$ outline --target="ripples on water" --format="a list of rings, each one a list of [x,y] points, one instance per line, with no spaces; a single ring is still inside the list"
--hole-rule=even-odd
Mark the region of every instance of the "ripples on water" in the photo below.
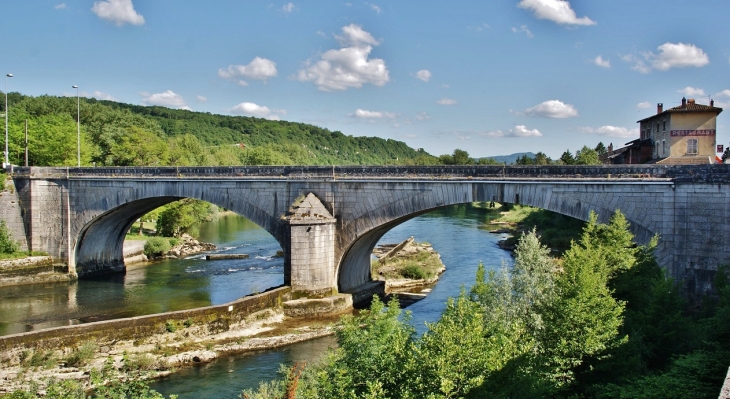
[[[417,217],[394,228],[381,239],[380,243],[398,243],[413,235],[418,242],[429,242],[440,255],[447,269],[426,298],[408,307],[412,315],[411,321],[420,334],[427,330],[425,323],[437,321],[444,309],[448,298],[458,296],[462,289],[469,289],[474,281],[479,262],[483,262],[487,267],[499,267],[502,262],[511,263],[511,255],[495,245],[502,236],[489,233],[489,216],[483,211],[464,205],[449,208]],[[154,384],[153,388],[166,395],[173,393],[179,394],[180,399],[195,398],[236,398],[244,388],[256,388],[261,380],[270,380],[276,377],[280,362],[291,366],[296,362],[310,362],[318,358],[329,347],[336,344],[331,337],[288,346],[284,348],[247,354],[241,357],[221,359],[200,368],[186,369]]]

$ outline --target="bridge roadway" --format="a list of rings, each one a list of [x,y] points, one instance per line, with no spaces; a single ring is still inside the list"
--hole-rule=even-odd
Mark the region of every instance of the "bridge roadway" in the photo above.
[[[243,215],[267,230],[281,245],[285,255],[285,282],[304,296],[319,296],[334,292],[356,292],[370,282],[370,253],[380,238],[393,227],[416,216],[441,207],[478,201],[493,201],[535,206],[587,221],[592,210],[605,222],[617,208],[625,214],[639,243],[646,243],[656,234],[661,236],[656,258],[674,279],[682,281],[690,293],[708,292],[718,265],[730,258],[728,217],[730,213],[730,165],[680,166],[622,165],[614,166],[510,166],[364,167],[360,166],[136,167],[73,168],[9,167],[16,191],[0,196],[0,214],[26,249],[46,252],[68,265],[68,271],[82,277],[102,273],[123,272],[122,244],[126,231],[138,217],[164,204],[184,198],[204,200]]]

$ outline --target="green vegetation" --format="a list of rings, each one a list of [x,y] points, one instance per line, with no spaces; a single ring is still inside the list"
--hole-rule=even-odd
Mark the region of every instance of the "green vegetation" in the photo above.
[[[0,192],[5,190],[5,182],[7,178],[7,176],[4,172],[0,172]]]
[[[17,242],[13,240],[7,227],[4,221],[0,221],[0,254],[5,254],[9,255],[19,251],[20,246]]]
[[[172,246],[169,237],[154,237],[147,240],[144,246],[144,253],[147,257],[151,258],[161,256],[170,250]]]
[[[80,108],[82,165],[138,166],[147,165],[285,165],[289,164],[310,165],[336,165],[437,164],[438,160],[422,150],[414,150],[402,142],[374,137],[356,137],[306,124],[238,116],[228,116],[182,110],[175,110],[156,106],[148,107],[82,98]],[[7,93],[12,104],[9,115],[9,151],[11,163],[24,165],[24,122],[29,121],[29,164],[39,166],[76,165],[76,99],[68,97],[43,96],[35,97],[14,93]]]
[[[93,357],[94,353],[98,350],[98,346],[95,342],[91,341],[83,342],[79,347],[74,349],[65,359],[65,363],[67,367],[79,367],[87,364],[89,360]]]
[[[189,199],[185,199],[168,204],[164,207],[159,209],[156,223],[156,227],[158,234],[166,237],[178,237],[185,233],[195,236],[198,236],[198,227],[201,222],[217,220],[218,214],[218,207],[204,201]],[[143,218],[151,218],[148,216],[143,216]]]
[[[555,252],[561,254],[570,248],[571,242],[578,239],[581,231],[585,225],[583,221],[543,209],[528,206],[516,205],[504,206],[496,207],[495,210],[504,210],[497,221],[518,225],[519,230],[527,231],[534,228],[538,229],[541,241]],[[519,239],[519,234],[507,239],[506,247],[514,247]]]
[[[515,252],[514,266],[488,271],[480,264],[473,289],[449,301],[440,321],[428,326],[428,332],[418,337],[394,300],[386,306],[375,299],[370,310],[342,320],[337,335],[339,345],[317,363],[282,370],[282,379],[261,385],[258,391],[244,391],[243,398],[513,398],[560,397],[583,398],[715,398],[724,378],[730,349],[730,267],[718,272],[718,297],[703,304],[703,311],[690,313],[676,286],[660,269],[652,256],[657,240],[646,246],[635,246],[625,218],[618,211],[606,225],[598,223],[593,213],[580,236],[560,260],[550,257],[550,249],[541,244],[534,230],[522,236]]]
[[[386,279],[429,279],[435,277],[443,265],[437,253],[427,250],[419,250],[407,255],[393,257],[383,260],[374,260],[371,264],[371,271],[373,276],[379,276]],[[420,243],[421,244],[413,243],[412,246],[415,248],[428,244]]]

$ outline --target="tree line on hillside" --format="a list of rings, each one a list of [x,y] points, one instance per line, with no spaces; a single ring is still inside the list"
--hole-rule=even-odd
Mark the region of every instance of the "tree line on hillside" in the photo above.
[[[593,213],[579,240],[559,259],[553,259],[534,231],[523,235],[516,249],[513,266],[487,272],[481,264],[473,288],[450,300],[440,320],[428,326],[428,332],[418,337],[395,300],[385,305],[376,300],[370,310],[343,320],[337,332],[338,348],[330,350],[318,363],[281,368],[282,378],[243,393],[243,399],[294,398],[546,398],[716,398],[724,380],[730,348],[730,289],[727,266],[719,269],[717,282],[718,296],[706,298],[700,307],[689,307],[674,282],[665,275],[652,256],[658,240],[654,239],[648,246],[635,246],[625,218],[618,211],[607,224],[598,223]]]
[[[472,158],[467,151],[458,148],[451,154],[433,156],[421,149],[414,149],[400,141],[375,137],[355,137],[308,124],[240,116],[230,116],[153,106],[141,106],[83,97],[79,102],[81,165],[117,166],[278,165],[492,165],[500,163],[491,158]],[[77,103],[74,97],[41,96],[35,97],[14,92],[7,95],[11,105],[9,115],[9,155],[11,163],[21,165],[25,164],[25,123],[28,123],[29,166],[61,166],[77,164]],[[516,161],[518,165],[583,164],[599,164],[598,156],[605,152],[604,144],[600,143],[594,150],[585,146],[574,155],[568,150],[556,161],[541,152],[532,157],[524,155]]]
[[[81,163],[85,166],[95,165],[122,166],[165,165],[189,166],[194,165],[279,165],[298,164],[302,165],[361,164],[377,165],[398,164],[436,164],[438,159],[421,150],[416,150],[399,141],[374,137],[355,137],[307,124],[269,120],[251,117],[218,115],[157,107],[147,107],[83,98],[80,103],[81,149]],[[29,164],[37,166],[77,165],[77,101],[71,97],[42,96],[34,97],[8,92],[10,106],[9,117],[9,151],[11,164],[24,165],[25,138],[25,122],[28,122]]]

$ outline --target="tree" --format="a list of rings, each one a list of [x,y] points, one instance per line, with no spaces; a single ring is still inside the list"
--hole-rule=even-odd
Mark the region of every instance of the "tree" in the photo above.
[[[19,246],[17,242],[13,240],[11,235],[4,221],[0,221],[0,254],[11,254],[19,250]]]
[[[602,142],[599,142],[594,149],[599,156],[599,157],[606,154],[608,152],[605,146]]]
[[[217,216],[217,207],[209,203],[203,201],[191,199],[184,199],[170,204],[162,211],[157,219],[156,227],[158,234],[167,237],[178,237],[184,233],[197,237],[197,228],[200,222],[214,220]]]
[[[548,165],[552,163],[552,161],[547,155],[542,152],[538,152],[535,156],[534,160],[534,164],[537,165]]]
[[[597,151],[584,145],[581,149],[576,152],[575,164],[582,165],[596,165],[600,164],[600,162]]]
[[[168,147],[165,141],[150,131],[134,126],[127,128],[105,127],[104,131],[100,137],[100,146],[102,150],[100,156],[105,165],[122,166],[143,166],[168,165]]]
[[[567,150],[561,155],[560,160],[563,164],[568,165],[572,165],[576,163],[576,161],[572,153],[568,150]]]

